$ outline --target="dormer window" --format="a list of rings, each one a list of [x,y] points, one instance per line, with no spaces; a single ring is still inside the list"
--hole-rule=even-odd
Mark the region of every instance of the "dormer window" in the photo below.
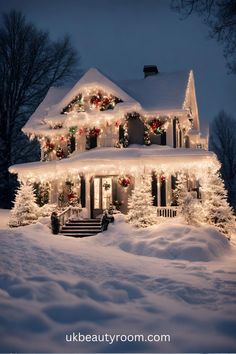
[[[114,109],[115,105],[119,103],[124,102],[121,99],[111,94],[107,94],[105,91],[99,90],[91,90],[87,93],[83,94],[81,93],[74,97],[70,103],[65,107],[63,109],[60,114],[68,114],[72,112],[77,112],[75,113],[84,112],[88,112],[96,110],[103,111],[109,110],[110,109]]]

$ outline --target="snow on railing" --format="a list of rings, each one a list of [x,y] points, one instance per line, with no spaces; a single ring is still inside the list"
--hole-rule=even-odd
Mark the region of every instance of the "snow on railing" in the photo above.
[[[169,206],[165,207],[157,207],[157,216],[160,217],[176,217],[177,215],[177,207],[174,207]]]
[[[64,225],[68,219],[73,218],[79,218],[79,214],[81,213],[82,209],[81,207],[77,207],[69,206],[68,208],[63,211],[58,216],[59,220],[61,225]]]

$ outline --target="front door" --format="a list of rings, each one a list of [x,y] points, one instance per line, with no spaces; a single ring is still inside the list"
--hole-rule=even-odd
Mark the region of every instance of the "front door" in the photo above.
[[[109,208],[109,207],[112,202],[112,188],[113,190],[112,181],[112,177],[108,177],[99,176],[95,177],[91,183],[91,217],[94,218],[103,213],[104,210]]]

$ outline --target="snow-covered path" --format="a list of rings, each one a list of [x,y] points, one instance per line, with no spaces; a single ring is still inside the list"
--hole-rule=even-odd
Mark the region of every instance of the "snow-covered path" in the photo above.
[[[6,229],[0,231],[0,308],[1,351],[60,352],[132,352],[234,352],[236,347],[235,330],[236,254],[234,240],[229,247],[227,241],[214,232],[204,229],[197,230],[188,226],[168,224],[152,227],[149,231],[135,232],[128,225],[119,220],[107,233],[85,239],[75,239],[51,235],[46,226],[39,224],[13,230]],[[122,334],[170,334],[172,342],[154,343],[150,342],[138,343],[118,342],[111,345],[107,343],[71,343],[65,341],[65,335],[74,331],[89,334],[101,333]],[[177,240],[180,234],[184,234],[185,239],[177,244],[173,241],[173,235]],[[186,237],[192,242],[192,246],[186,249]],[[203,237],[207,237],[207,243],[202,241]],[[195,261],[197,256],[201,261]],[[185,259],[192,258],[194,262]]]

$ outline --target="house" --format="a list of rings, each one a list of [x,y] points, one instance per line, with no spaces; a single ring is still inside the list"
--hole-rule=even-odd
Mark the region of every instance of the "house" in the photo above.
[[[126,213],[128,197],[135,184],[139,182],[141,176],[150,175],[153,201],[159,215],[174,216],[175,204],[174,192],[177,174],[183,172],[187,177],[188,190],[200,198],[199,180],[203,171],[218,163],[215,155],[207,150],[207,139],[201,137],[193,71],[166,73],[159,72],[156,66],[144,66],[144,78],[119,82],[115,82],[94,68],[89,69],[72,88],[51,88],[45,98],[22,129],[31,139],[37,138],[41,148],[41,161],[11,166],[10,171],[17,174],[20,180],[34,182],[39,203],[56,203],[61,206],[81,204],[85,217],[96,218],[111,204],[116,206],[121,212]]]

